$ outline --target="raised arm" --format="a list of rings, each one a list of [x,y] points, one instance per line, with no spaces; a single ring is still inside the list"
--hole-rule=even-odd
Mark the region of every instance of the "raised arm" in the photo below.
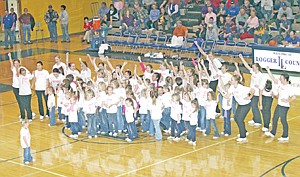
[[[207,77],[209,77],[209,75],[206,67],[203,59],[202,59],[200,63],[201,63],[202,66],[204,71],[205,71]]]
[[[172,61],[170,61],[171,69],[172,67],[173,75],[175,75],[176,77],[177,73],[175,69]],[[181,62],[182,62],[182,61],[181,60]]]
[[[93,60],[89,54],[87,54],[87,56],[89,59],[94,68],[95,71],[99,70],[98,69],[97,65],[96,64],[96,59],[94,56]]]
[[[107,64],[111,70],[112,71],[114,71],[115,70],[110,62],[108,57],[107,56],[105,57]]]
[[[206,58],[207,58],[207,55],[200,46],[199,46],[197,41],[194,42],[194,43],[197,47],[200,53]]]
[[[167,59],[165,59],[164,62],[166,65],[169,70],[171,68],[168,62],[167,63]]]
[[[67,52],[66,55],[66,68],[69,68],[69,52]]]
[[[140,56],[138,56],[138,58],[143,74],[146,70],[146,68],[143,62],[142,61]]]
[[[275,78],[271,71],[269,67],[267,65],[266,69],[268,73],[269,76],[275,84],[278,84],[278,79]]]
[[[11,55],[11,53],[6,54],[8,55],[11,67],[12,70],[14,67],[13,61]]]
[[[242,54],[239,54],[239,57],[243,63],[247,70],[248,69],[250,71],[252,69],[249,65],[245,60],[246,59],[244,59]]]

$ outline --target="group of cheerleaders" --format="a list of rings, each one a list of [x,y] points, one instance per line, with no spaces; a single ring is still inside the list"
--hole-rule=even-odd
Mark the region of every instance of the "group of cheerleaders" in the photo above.
[[[290,84],[289,75],[283,72],[278,79],[274,77],[269,68],[266,68],[270,81],[262,74],[259,64],[252,64],[251,68],[240,54],[239,56],[245,67],[251,74],[250,88],[244,85],[244,78],[236,62],[233,74],[229,73],[229,63],[222,63],[214,57],[212,53],[207,54],[195,43],[205,59],[192,60],[194,68],[186,68],[181,61],[178,66],[174,66],[172,62],[163,61],[158,70],[154,70],[151,64],[144,65],[139,56],[138,60],[144,75],[138,75],[136,64],[133,70],[125,69],[127,62],[113,67],[107,56],[96,65],[96,59],[87,55],[96,74],[92,78],[92,72],[86,61],[79,59],[81,71],[77,70],[75,64],[69,61],[69,53],[66,54],[66,63],[62,62],[59,56],[55,56],[55,63],[51,73],[43,69],[43,63],[38,61],[36,70],[31,73],[25,67],[20,65],[20,60],[16,59],[12,60],[9,54],[13,76],[13,91],[17,99],[20,110],[20,121],[24,121],[26,111],[28,120],[32,122],[31,97],[32,93],[31,89],[35,90],[38,100],[40,120],[44,120],[44,116],[50,119],[48,126],[55,126],[57,121],[63,121],[66,128],[70,129],[72,133],[69,137],[77,139],[83,132],[87,132],[88,138],[96,138],[99,134],[109,136],[127,136],[126,141],[130,142],[139,137],[138,132],[146,132],[151,136],[155,136],[155,140],[159,141],[163,140],[162,131],[169,135],[168,140],[175,141],[185,140],[191,145],[196,145],[196,131],[202,132],[205,137],[210,135],[212,126],[214,130],[213,139],[219,139],[220,135],[215,119],[220,116],[224,121],[222,136],[231,136],[231,114],[239,129],[238,142],[247,142],[247,132],[244,120],[251,108],[253,113],[253,119],[247,124],[258,127],[263,124],[262,131],[269,137],[275,137],[278,121],[280,117],[283,128],[283,134],[277,141],[289,141],[287,115],[291,102],[296,99],[295,93]],[[271,107],[274,97],[278,99],[278,103],[273,114],[272,129],[270,132]],[[43,103],[43,97],[47,108],[45,114]],[[138,129],[136,125],[141,125]]]

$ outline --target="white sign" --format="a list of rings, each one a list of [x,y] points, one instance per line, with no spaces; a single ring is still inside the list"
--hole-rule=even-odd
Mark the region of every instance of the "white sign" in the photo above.
[[[297,51],[293,52],[280,51],[268,50],[264,50],[253,48],[253,54],[254,52],[253,59],[253,63],[259,63],[262,68],[266,68],[268,65],[270,69],[280,70],[300,72],[300,51],[298,54]]]

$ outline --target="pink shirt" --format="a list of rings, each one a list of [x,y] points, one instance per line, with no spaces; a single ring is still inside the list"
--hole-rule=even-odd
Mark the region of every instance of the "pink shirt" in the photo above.
[[[119,2],[114,2],[114,6],[119,12],[122,8],[123,10],[123,2],[121,1],[117,1]]]
[[[214,19],[214,22],[216,22],[216,18],[217,18],[215,13],[211,12],[212,13],[207,13],[205,16],[205,23],[208,24],[210,16],[211,17],[215,18]]]
[[[257,28],[259,26],[259,22],[257,16],[253,17],[255,18],[251,18],[251,16],[250,16],[247,21],[248,27],[253,28]]]

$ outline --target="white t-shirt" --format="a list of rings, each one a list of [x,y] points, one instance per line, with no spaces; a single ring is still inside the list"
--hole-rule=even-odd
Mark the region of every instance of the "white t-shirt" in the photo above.
[[[117,98],[120,102],[118,105],[118,106],[122,106],[121,99],[121,98],[125,99],[126,97],[126,90],[123,88],[117,88],[113,90],[113,91]],[[117,100],[114,100],[115,103]]]
[[[144,97],[141,97],[139,101],[140,108],[139,109],[139,114],[147,114],[148,103],[148,99]]]
[[[77,113],[78,109],[78,105],[76,102],[73,106],[73,108],[71,104],[69,106],[67,109],[68,109],[68,111],[69,115],[68,113],[69,122],[78,122],[78,115]]]
[[[70,99],[67,99],[65,94],[63,95],[62,106],[63,104],[62,108],[61,113],[65,115],[69,115],[68,114],[67,108],[68,108],[70,103]]]
[[[211,101],[206,101],[205,110],[206,108],[206,119],[215,119],[216,113],[216,107],[218,103],[217,101],[213,100]]]
[[[179,104],[172,104],[171,109],[171,114],[170,115],[172,119],[178,122],[179,120],[180,122],[181,117],[180,119],[181,115],[180,117],[181,109],[181,105]]]
[[[118,100],[119,102],[119,97],[115,94],[111,94],[113,95],[106,95],[106,103],[108,106],[112,104],[117,102]],[[107,109],[107,113],[117,113],[117,105],[114,105],[108,108]]]
[[[167,108],[171,107],[171,104],[172,96],[170,92],[168,92],[164,93],[161,97],[162,102],[163,102],[165,108]]]
[[[55,107],[55,98],[54,94],[50,94],[52,95],[48,95],[47,104],[48,108],[50,108],[51,109],[54,105]]]
[[[106,100],[106,92],[104,91],[102,91],[98,93],[97,98],[97,105],[101,107],[104,107],[104,103]]]
[[[75,82],[76,78],[80,76],[80,75],[79,71],[75,69],[74,71],[73,69],[73,71],[68,68],[66,71],[66,75],[71,74],[74,76],[74,80]]]
[[[210,91],[214,91],[210,88],[198,87],[196,89],[196,96],[198,100],[200,106],[205,106],[207,98],[207,93]]]
[[[151,103],[150,107],[151,107],[150,111],[151,115],[151,119],[154,120],[160,120],[162,118],[162,114],[163,110],[162,111],[163,103],[158,99],[156,99],[156,103],[155,105]]]
[[[189,118],[190,116],[189,120],[190,118],[190,125],[197,125],[198,119],[198,111],[194,112],[194,109],[193,111],[190,115]]]
[[[231,81],[232,75],[231,74],[227,72],[223,74],[221,70],[220,71],[219,69],[218,74],[221,78],[223,82],[224,86],[225,85]],[[218,84],[218,89],[221,90],[220,88],[220,84]]]
[[[82,81],[87,82],[90,78],[91,80],[91,71],[88,67],[86,70],[81,70],[80,75],[80,77],[84,80]]]
[[[253,71],[251,68],[250,72],[252,75],[251,74],[251,79],[250,88],[253,88],[255,91],[254,96],[259,96],[259,90],[264,88],[265,84],[264,80],[265,81],[263,74],[260,72],[257,73],[253,72]]]
[[[144,73],[144,79],[150,79],[150,81],[152,81],[152,77],[153,73],[150,73],[146,71]]]
[[[30,74],[26,74],[25,76],[21,75],[19,75],[19,95],[30,95],[32,94],[31,89],[31,87],[30,80],[34,77]]]
[[[164,79],[165,81],[166,77],[171,76],[170,71],[171,70],[167,69],[165,70],[161,71],[163,70],[155,70],[153,71],[161,74],[161,77],[163,77],[163,81]]]
[[[193,110],[192,111],[192,106],[190,101],[181,100],[182,106],[182,120],[186,121],[190,121],[190,117],[189,117]]]
[[[230,94],[229,99],[227,99],[224,97],[223,96],[222,105],[222,109],[226,110],[230,110],[232,107],[232,94],[231,96]]]
[[[126,105],[125,110],[125,114],[126,122],[129,123],[134,122],[134,108],[132,106],[128,107]]]
[[[66,68],[67,68],[65,63],[61,62],[60,62],[59,66],[56,62],[56,65],[55,63],[52,69],[53,70],[55,68],[59,69],[62,68],[64,72],[65,75],[67,75],[66,72]]]
[[[240,84],[238,84],[236,88],[232,85],[230,87],[228,91],[229,94],[233,95],[235,99],[239,105],[246,105],[250,103],[251,101],[252,100],[245,99],[248,95],[250,92],[250,88],[242,85]]]
[[[22,148],[27,148],[26,144],[23,138],[25,137],[26,140],[29,147],[30,147],[31,140],[31,136],[28,128],[22,127],[20,131],[20,141]]]
[[[27,74],[29,74],[29,72],[25,67],[21,66],[20,66],[18,70],[18,72],[15,67],[11,68],[13,74],[12,87],[17,88],[19,88],[19,79],[17,75],[17,71],[18,73],[22,67],[23,68],[25,69]]]
[[[96,113],[97,105],[97,101],[95,97],[90,100],[84,100],[83,111],[85,114],[94,114]]]
[[[58,92],[57,90],[57,107],[63,107],[63,105],[64,95],[63,90],[59,90]]]
[[[47,79],[49,79],[49,72],[47,70],[43,70],[39,71],[40,70],[35,70],[34,75],[34,76],[36,79],[35,86],[35,90],[40,91],[45,91],[47,86]]]
[[[218,72],[213,66],[213,62],[212,64],[211,61],[208,57],[207,55],[207,59],[209,62],[209,69],[211,72],[210,79],[208,80],[213,81],[214,81],[218,80],[219,79],[214,77],[217,76]],[[220,61],[216,58],[214,58],[213,61],[217,68],[220,68],[222,65]]]
[[[49,81],[52,87],[56,88],[57,86],[63,82],[64,78],[65,77],[61,74],[58,75],[58,77],[55,77],[52,72],[49,76]]]
[[[293,87],[289,84],[284,85],[280,83],[279,82],[278,93],[278,105],[285,107],[290,107],[290,103],[289,102],[285,102],[281,100],[283,99],[289,99],[289,97],[295,96],[295,92]]]

